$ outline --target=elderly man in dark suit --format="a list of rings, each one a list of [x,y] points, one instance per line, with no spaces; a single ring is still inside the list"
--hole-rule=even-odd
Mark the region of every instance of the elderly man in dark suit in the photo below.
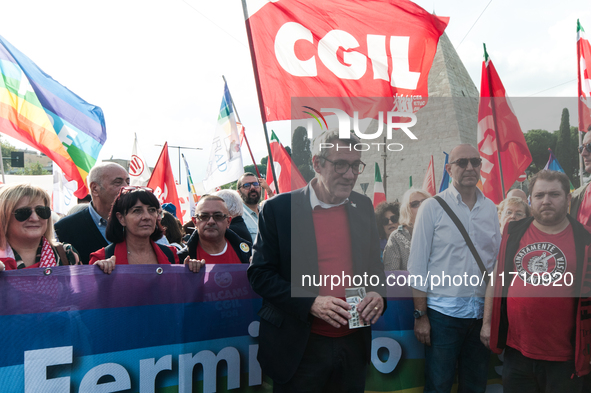
[[[106,240],[106,226],[112,204],[121,188],[129,185],[130,179],[126,170],[118,164],[112,162],[96,164],[90,171],[87,180],[88,186],[92,200],[86,209],[60,220],[53,226],[59,241],[69,243],[78,251],[82,265],[89,263],[89,254],[106,246],[110,243]]]
[[[264,204],[259,217],[259,230],[248,275],[252,287],[264,300],[259,314],[261,318],[258,359],[264,372],[273,379],[275,392],[364,392],[366,366],[370,359],[371,339],[371,328],[349,329],[351,307],[345,300],[345,288],[364,286],[368,295],[357,305],[360,321],[374,324],[384,311],[386,305],[381,293],[385,280],[380,258],[379,237],[371,200],[352,191],[358,176],[365,166],[361,160],[361,153],[353,148],[359,141],[354,135],[343,141],[336,132],[326,132],[316,145],[313,163],[317,175],[306,188],[272,197]],[[318,283],[318,279],[331,275],[331,282]],[[359,286],[359,278],[374,277],[364,282]],[[335,288],[336,278],[342,278]]]

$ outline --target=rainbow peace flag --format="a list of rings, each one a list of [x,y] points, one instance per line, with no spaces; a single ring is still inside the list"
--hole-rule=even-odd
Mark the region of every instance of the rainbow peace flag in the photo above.
[[[106,140],[106,131],[103,113],[101,108],[88,103],[46,74],[26,56],[0,36],[0,132],[13,137],[41,151],[55,162],[62,170],[68,180],[77,180],[78,186],[75,196],[82,198],[88,194],[85,182],[86,176],[95,163],[99,153]]]
[[[549,152],[549,158],[544,170],[551,170],[558,171],[562,172],[566,174],[566,173],[559,163],[555,156],[553,152],[550,148],[548,148]],[[575,189],[573,185],[569,179],[570,187],[570,192],[572,193]]]

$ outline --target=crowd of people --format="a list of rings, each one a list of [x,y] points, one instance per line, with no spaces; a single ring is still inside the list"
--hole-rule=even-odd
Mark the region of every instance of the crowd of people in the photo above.
[[[199,272],[205,264],[249,264],[248,277],[253,290],[262,297],[258,358],[264,373],[273,380],[275,392],[364,392],[367,363],[371,360],[371,328],[349,328],[356,314],[362,326],[374,324],[386,309],[386,274],[408,274],[414,302],[414,333],[425,349],[425,392],[450,392],[456,382],[460,392],[485,392],[491,354],[504,352],[502,379],[504,392],[583,392],[590,387],[587,375],[591,372],[591,271],[589,261],[591,246],[591,189],[585,185],[571,194],[569,178],[561,172],[542,170],[529,180],[529,197],[521,190],[512,190],[498,207],[477,188],[482,161],[477,149],[465,143],[452,149],[446,169],[452,180],[448,188],[435,196],[416,188],[408,189],[399,202],[384,202],[374,210],[370,199],[353,191],[358,176],[365,168],[360,152],[351,147],[360,142],[354,134],[343,140],[336,131],[327,131],[315,143],[312,161],[316,176],[305,188],[271,197],[261,205],[262,189],[273,195],[265,180],[247,172],[239,178],[236,190],[223,190],[200,198],[189,226],[182,226],[174,211],[162,206],[149,188],[130,186],[126,169],[114,163],[97,164],[87,178],[91,201],[79,211],[53,223],[49,194],[31,183],[0,187],[0,270],[83,264],[95,265],[108,275],[120,264],[183,264],[193,272]],[[376,277],[377,281],[363,282],[363,298],[354,306],[345,300],[345,289],[355,286],[343,279],[337,286],[306,284],[304,276],[364,276]],[[591,173],[591,134],[587,134],[579,149],[587,172]]]

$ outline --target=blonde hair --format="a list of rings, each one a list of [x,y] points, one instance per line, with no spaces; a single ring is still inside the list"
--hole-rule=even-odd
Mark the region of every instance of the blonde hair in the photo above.
[[[30,201],[37,199],[42,199],[45,206],[50,206],[50,197],[45,190],[37,186],[30,184],[25,183],[5,186],[0,189],[0,249],[6,249],[6,239],[9,223],[16,206],[22,198],[28,197]],[[47,228],[44,237],[53,245],[53,221],[51,217],[47,219]]]
[[[507,198],[500,202],[498,206],[497,206],[499,218],[501,218],[502,213],[504,209],[507,205],[521,206],[523,207],[525,211],[526,217],[530,217],[532,215],[530,206],[526,203],[525,203],[521,197],[509,197],[511,198]]]
[[[422,195],[426,198],[430,198],[431,196],[429,193],[421,189],[416,188],[412,187],[403,194],[402,201],[400,207],[400,213],[399,224],[413,227],[413,223],[411,223],[411,217],[410,198],[413,194],[418,193]]]

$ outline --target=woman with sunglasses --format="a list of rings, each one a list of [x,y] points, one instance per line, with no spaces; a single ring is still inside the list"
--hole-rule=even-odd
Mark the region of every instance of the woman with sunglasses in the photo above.
[[[158,200],[150,188],[129,186],[121,189],[112,206],[106,228],[106,238],[113,243],[91,254],[89,264],[95,264],[109,275],[113,270],[116,264],[169,264],[179,263],[175,247],[156,244],[155,241],[160,239],[163,233],[159,220],[162,210]]]
[[[428,192],[415,188],[411,188],[405,192],[402,198],[402,202],[400,206],[400,217],[399,222],[400,226],[391,234],[385,247],[383,257],[385,271],[406,270],[409,256],[413,228],[418,210],[423,201],[432,196]]]
[[[378,230],[380,238],[380,246],[382,253],[390,235],[398,227],[399,213],[399,204],[397,203],[381,202],[375,209],[376,222],[378,223]]]
[[[53,226],[50,206],[50,198],[46,191],[39,187],[28,184],[18,184],[3,187],[0,191],[0,270],[11,270],[24,268],[47,267],[66,265],[72,265],[78,263],[78,256],[74,249],[68,244],[54,243],[53,238]]]

